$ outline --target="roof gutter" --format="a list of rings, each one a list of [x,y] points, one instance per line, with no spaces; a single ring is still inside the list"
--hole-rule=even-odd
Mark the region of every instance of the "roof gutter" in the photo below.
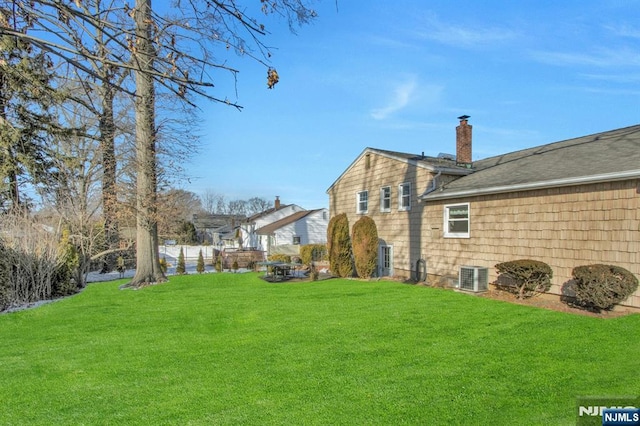
[[[629,170],[631,171],[609,173],[571,178],[559,179],[529,183],[465,190],[446,192],[433,192],[429,191],[422,194],[419,199],[423,201],[470,197],[475,196],[521,191],[570,186],[594,183],[618,181],[636,178],[640,178],[640,170]],[[440,191],[444,191],[443,187]]]

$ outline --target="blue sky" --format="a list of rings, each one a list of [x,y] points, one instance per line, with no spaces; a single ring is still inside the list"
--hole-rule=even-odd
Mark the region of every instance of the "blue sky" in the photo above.
[[[215,93],[244,105],[242,110],[201,101],[201,149],[189,166],[192,180],[183,188],[201,194],[207,189],[231,199],[246,199],[256,196],[272,200],[277,194],[284,204],[294,203],[308,209],[328,207],[327,189],[366,147],[430,155],[455,152],[455,128],[458,116],[468,114],[473,128],[473,160],[547,143],[640,123],[640,1],[493,1],[473,2],[386,0],[351,1],[332,0],[315,3],[319,15],[316,22],[291,34],[284,23],[266,28],[273,31],[266,44],[277,47],[271,61],[280,74],[280,83],[272,90],[266,89],[266,69],[243,58],[228,55],[228,63],[240,70],[236,91],[222,74]]]

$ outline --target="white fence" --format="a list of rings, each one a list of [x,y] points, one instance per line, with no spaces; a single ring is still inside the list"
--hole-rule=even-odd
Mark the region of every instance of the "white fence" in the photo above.
[[[206,263],[211,263],[214,252],[217,248],[212,245],[193,246],[191,245],[160,245],[159,248],[160,259],[165,258],[169,264],[176,264],[181,248],[183,249],[183,253],[185,258],[185,262],[197,262],[200,250],[202,250],[203,257]]]

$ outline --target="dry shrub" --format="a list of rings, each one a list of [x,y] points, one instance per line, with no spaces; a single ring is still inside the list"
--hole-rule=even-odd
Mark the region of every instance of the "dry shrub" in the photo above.
[[[47,299],[76,288],[71,281],[70,267],[67,263],[73,260],[72,252],[66,244],[60,245],[60,233],[43,224],[39,223],[26,213],[13,213],[3,215],[0,225],[1,250],[0,265],[0,310],[10,307]]]
[[[617,304],[623,301],[636,291],[638,287],[638,279],[629,271],[621,267],[611,265],[596,264],[592,265],[580,266],[573,269],[574,285],[575,296],[578,303],[583,306],[596,311],[607,310],[611,309]]]
[[[520,299],[548,291],[551,286],[551,279],[553,275],[551,267],[546,263],[539,261],[527,259],[522,259],[501,263],[495,265],[497,271],[500,275],[497,282],[494,284],[509,290],[513,290]],[[507,281],[511,285],[503,285]]]

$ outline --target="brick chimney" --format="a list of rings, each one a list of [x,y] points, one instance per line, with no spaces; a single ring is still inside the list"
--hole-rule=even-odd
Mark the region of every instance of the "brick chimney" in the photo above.
[[[275,210],[279,210],[281,206],[279,196],[276,196],[275,201],[275,205],[274,203]]]
[[[469,116],[464,115],[459,117],[460,123],[456,128],[456,163],[459,165],[471,165],[472,161],[472,126],[468,124],[468,120]]]

